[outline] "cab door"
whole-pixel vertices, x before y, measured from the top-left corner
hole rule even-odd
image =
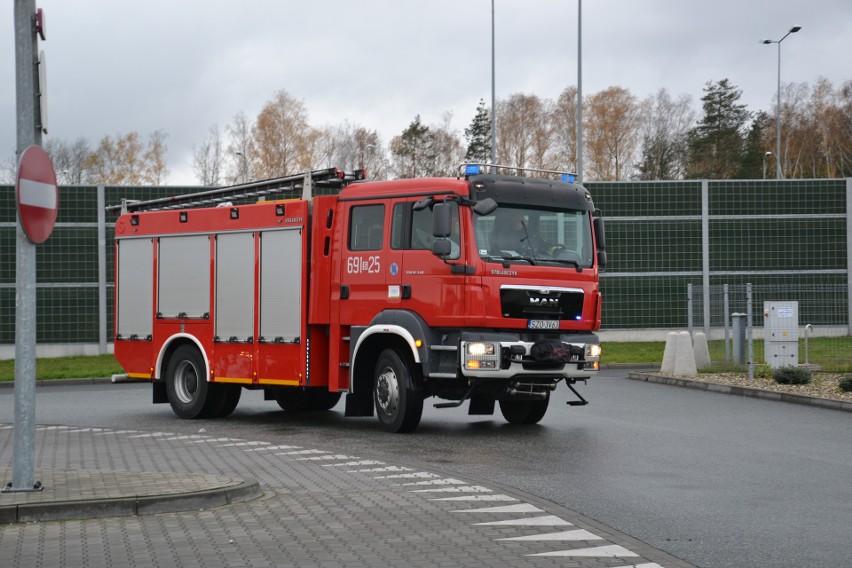
[[[460,212],[457,202],[448,203],[452,209],[453,231],[450,237],[451,253],[445,260],[432,253],[432,244],[435,239],[432,233],[432,209],[428,207],[415,212],[413,208],[414,200],[396,205],[399,209],[394,216],[395,223],[399,219],[405,219],[404,240],[400,283],[402,294],[401,308],[410,310],[419,314],[433,327],[460,325],[459,320],[465,313],[465,266],[468,253],[460,229]]]
[[[344,202],[341,207],[346,223],[340,245],[341,262],[339,268],[340,325],[366,325],[386,306],[388,294],[386,275],[389,269],[386,250],[388,241],[389,214],[389,206],[382,202]]]

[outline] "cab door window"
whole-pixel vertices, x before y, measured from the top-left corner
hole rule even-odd
[[[433,241],[435,240],[432,230],[432,208],[426,208],[418,211],[411,211],[410,230],[410,248],[414,250],[431,250]],[[451,255],[446,259],[458,259],[460,255],[459,211],[456,203],[451,202],[452,232],[449,238],[451,242]]]
[[[352,251],[370,251],[381,250],[383,245],[384,225],[384,204],[356,206],[351,208],[348,241],[348,248]]]

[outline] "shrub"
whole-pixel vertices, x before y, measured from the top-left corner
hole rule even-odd
[[[852,392],[852,374],[848,374],[843,376],[839,382],[840,389],[844,392]]]
[[[788,366],[774,369],[772,373],[773,377],[778,384],[789,384],[793,385],[806,384],[810,383],[812,376],[811,371],[805,368]]]

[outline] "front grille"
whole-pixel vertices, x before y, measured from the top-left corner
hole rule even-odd
[[[554,320],[573,320],[580,319],[582,312],[584,295],[582,290],[573,290],[538,288],[528,288],[520,287],[516,288],[504,287],[500,292],[502,313],[503,317],[510,318]]]

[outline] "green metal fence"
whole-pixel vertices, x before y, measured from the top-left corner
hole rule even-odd
[[[800,301],[800,321],[826,333],[851,335],[852,315],[849,300],[852,247],[852,179],[833,180],[771,180],[586,183],[605,218],[609,266],[601,281],[604,299],[602,335],[613,340],[665,339],[666,332],[688,326],[687,288],[693,284],[693,323],[710,331],[721,329],[726,318],[718,290],[727,283],[734,291],[750,282],[761,298]],[[46,347],[56,346],[54,353],[105,352],[112,334],[113,222],[103,207],[120,203],[122,199],[150,199],[199,190],[195,187],[104,187],[76,186],[60,188],[60,206],[56,227],[49,241],[37,248],[37,341],[43,354]],[[0,359],[13,357],[15,332],[15,210],[14,187],[0,187]],[[752,324],[762,326],[761,314],[755,314]]]

